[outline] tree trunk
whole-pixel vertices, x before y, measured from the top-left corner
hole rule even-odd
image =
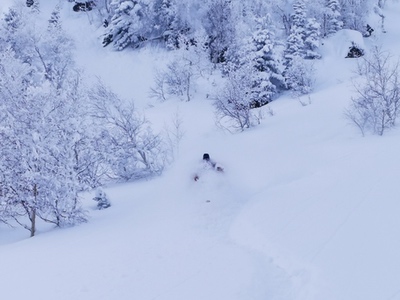
[[[30,220],[31,219],[30,237],[33,237],[35,235],[36,227],[36,210],[34,209],[33,208],[32,212]]]
[[[31,209],[30,216],[31,225],[30,232],[31,233],[30,237],[32,237],[35,235],[36,227],[36,207],[34,207]],[[38,196],[37,186],[38,185],[34,184],[34,190],[33,188],[34,198],[34,205],[38,204],[37,203],[37,194]]]

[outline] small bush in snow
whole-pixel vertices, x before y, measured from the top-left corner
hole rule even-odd
[[[347,58],[356,58],[360,57],[364,55],[364,50],[356,44],[353,41],[351,48],[350,46],[349,51],[346,57]]]
[[[296,94],[307,94],[311,92],[313,88],[315,81],[314,75],[315,73],[315,69],[313,63],[298,56],[294,56],[287,68],[285,75],[286,80],[288,88]]]
[[[150,91],[150,97],[155,98],[160,101],[166,101],[171,95],[185,101],[190,101],[195,90],[197,80],[210,68],[205,57],[206,54],[205,49],[197,44],[201,44],[202,38],[199,37],[190,41],[183,38],[178,40],[178,45],[179,49],[175,52],[175,56],[173,60],[167,64],[165,70],[156,70],[154,80],[154,84]]]
[[[163,102],[167,100],[167,95],[168,95],[167,91],[166,76],[166,72],[161,72],[163,71],[156,70],[154,77],[154,83],[153,87],[150,88],[149,97],[154,98],[159,101]]]
[[[359,70],[362,70],[363,83],[353,83],[356,90],[357,96],[352,99],[350,107],[345,112],[346,116],[360,129],[363,135],[367,130],[379,135],[383,135],[384,131],[395,126],[397,118],[399,114],[400,102],[399,62],[394,63],[390,54],[382,51],[379,47],[375,48],[370,57],[364,59]]]
[[[27,7],[31,7],[34,3],[34,1],[32,0],[27,0],[26,3]]]
[[[193,78],[194,74],[193,65],[191,61],[183,59],[176,59],[167,65],[166,71],[161,71],[157,70],[155,74],[154,81],[154,86],[150,90],[149,96],[160,101],[166,101],[169,96],[175,96],[182,100],[190,101],[192,96],[192,91],[194,84]]]
[[[167,87],[168,93],[172,95],[178,96],[182,100],[190,101],[192,96],[193,79],[194,75],[193,67],[193,63],[191,60],[183,58],[184,59],[178,59],[168,64],[167,68],[167,72],[164,73],[164,81]]]
[[[241,131],[252,126],[254,121],[254,117],[251,111],[251,102],[252,104],[251,91],[252,83],[250,77],[246,72],[237,71],[230,73],[226,84],[219,94],[215,98],[214,104],[216,117],[218,125],[228,130],[232,129]]]
[[[73,10],[76,12],[83,11],[83,12],[87,11],[91,11],[95,5],[95,2],[93,1],[87,1],[85,2],[76,2],[74,6],[73,5]]]
[[[105,209],[111,206],[111,204],[106,194],[101,188],[97,189],[95,197],[92,199],[97,202],[97,208],[100,210]]]

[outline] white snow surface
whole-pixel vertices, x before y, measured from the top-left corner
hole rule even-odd
[[[323,42],[322,47],[321,45],[322,53],[326,58],[326,56],[335,57],[336,59],[340,59],[344,58],[348,55],[350,47],[355,45],[359,48],[364,50],[365,48],[364,40],[362,35],[359,31],[347,29],[342,29],[336,33],[331,37]]]
[[[174,115],[179,112],[185,134],[175,161],[160,177],[146,181],[112,186],[105,189],[113,206],[98,212],[92,194],[85,195],[84,205],[92,217],[87,224],[67,229],[40,228],[35,238],[28,238],[28,232],[20,228],[10,228],[0,225],[1,299],[84,300],[118,299],[161,300],[294,300],[400,300],[400,205],[399,178],[400,128],[390,131],[382,137],[368,135],[364,137],[345,119],[344,112],[354,91],[351,83],[357,60],[338,57],[336,50],[346,44],[346,40],[325,41],[324,58],[315,64],[318,74],[315,92],[301,100],[303,105],[295,98],[285,95],[269,105],[275,115],[270,116],[265,108],[265,116],[260,125],[239,134],[232,134],[219,130],[215,125],[211,100],[205,97],[208,90],[200,85],[192,102],[171,100],[161,103],[147,98],[154,68],[167,62],[169,55],[158,49],[116,52],[100,47],[99,32],[81,25],[88,20],[77,15],[65,3],[62,23],[77,39],[77,62],[89,74],[100,77],[123,97],[134,99],[158,130],[170,125]],[[400,49],[400,2],[390,2],[385,12],[387,33],[381,34],[376,30],[373,37],[364,40],[366,48],[378,43],[398,56]],[[192,181],[204,152],[224,166],[224,174],[205,171],[197,182]]]

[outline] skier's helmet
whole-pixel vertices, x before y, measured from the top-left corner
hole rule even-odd
[[[210,159],[210,157],[208,153],[204,153],[203,156],[203,160],[209,161]]]

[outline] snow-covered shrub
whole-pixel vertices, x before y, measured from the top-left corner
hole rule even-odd
[[[166,101],[168,95],[166,79],[166,72],[164,71],[156,70],[154,76],[154,83],[152,87],[150,88],[149,95],[150,97],[162,102]]]
[[[160,101],[166,101],[171,95],[185,101],[190,101],[195,91],[197,79],[203,75],[209,67],[209,62],[207,61],[205,49],[201,45],[201,37],[188,41],[185,39],[179,41],[179,48],[173,52],[175,55],[173,60],[167,64],[165,69],[161,70],[161,69],[156,70],[154,78],[154,84],[150,91],[150,96]]]
[[[195,82],[194,83],[195,76],[193,62],[186,58],[179,58],[174,60],[167,65],[166,69],[162,71],[156,70],[154,78],[154,84],[151,88],[149,93],[150,97],[154,98],[160,101],[164,101],[171,96],[175,96],[181,99],[181,100],[190,101],[191,99]]]
[[[251,110],[251,106],[252,100],[251,96],[252,80],[251,80],[248,72],[245,72],[242,68],[240,70],[230,73],[226,83],[222,90],[215,96],[214,106],[217,124],[225,129],[237,131],[242,131],[250,127],[254,124],[254,117]],[[246,69],[251,73],[254,69]]]
[[[161,173],[164,167],[166,150],[164,146],[163,141],[159,135],[153,133],[149,123],[136,109],[133,102],[124,102],[113,92],[103,84],[100,81],[93,89],[90,96],[92,105],[91,114],[95,121],[99,130],[101,130],[101,147],[104,152],[103,157],[103,163],[108,166],[109,170],[107,174],[111,180],[126,181],[147,177]]]
[[[185,134],[184,130],[183,129],[183,120],[180,114],[179,110],[178,109],[171,120],[171,125],[166,124],[165,127],[165,134],[166,138],[169,148],[170,152],[171,160],[175,159],[179,154],[179,152],[180,144]]]
[[[385,24],[385,19],[386,17],[382,10],[383,6],[385,5],[383,1],[379,1],[378,5],[374,6],[374,10],[375,14],[377,14],[380,18],[380,23],[381,31],[384,33],[386,33]]]
[[[395,126],[400,111],[399,62],[394,62],[390,54],[382,51],[380,48],[376,47],[370,56],[362,59],[362,66],[358,68],[362,73],[362,83],[353,83],[356,90],[357,96],[352,98],[350,106],[345,113],[348,118],[360,129],[363,135],[368,131],[382,136],[385,130]]]
[[[231,1],[227,0],[208,0],[207,10],[203,19],[203,25],[209,38],[207,44],[209,51],[211,63],[222,63],[226,61],[226,54],[230,47],[234,44],[235,34],[235,16],[232,7],[233,5]]]
[[[355,43],[353,42],[351,47],[349,47],[349,51],[346,57],[347,58],[358,58],[364,55],[364,50]]]
[[[181,57],[183,59],[177,59],[168,64],[166,72],[164,74],[164,81],[167,87],[168,94],[176,96],[183,100],[190,101],[192,96],[192,89],[194,84],[193,79],[194,75],[193,62],[189,59]]]
[[[100,210],[105,209],[111,206],[111,204],[105,192],[100,188],[99,187],[96,191],[96,196],[92,199],[97,202],[97,208]]]
[[[75,2],[75,6],[74,4],[73,9],[76,12],[83,11],[83,12],[87,11],[91,11],[95,5],[96,5],[94,1],[86,1],[84,2]]]
[[[307,94],[311,92],[315,83],[315,69],[312,61],[306,60],[300,57],[296,56],[290,61],[290,65],[287,68],[285,74],[286,82],[288,88],[296,94]]]

